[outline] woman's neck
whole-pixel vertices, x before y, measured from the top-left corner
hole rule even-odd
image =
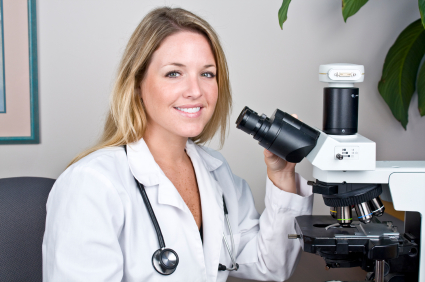
[[[183,162],[187,157],[185,150],[185,148],[188,138],[175,135],[169,134],[159,131],[150,130],[149,126],[145,133],[143,138],[155,160],[159,164],[169,164],[167,165]]]

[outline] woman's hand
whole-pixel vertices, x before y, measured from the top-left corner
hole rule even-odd
[[[265,161],[267,168],[267,174],[269,178],[275,186],[284,191],[293,193],[297,193],[297,190],[295,180],[295,163],[290,163],[265,149],[264,151]]]
[[[267,174],[269,178],[275,186],[284,191],[293,193],[297,194],[297,190],[295,178],[295,163],[290,163],[274,154],[266,149],[264,151],[265,161],[267,168]],[[291,116],[298,118],[295,114]]]

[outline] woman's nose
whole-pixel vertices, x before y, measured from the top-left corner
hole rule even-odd
[[[201,83],[199,78],[194,76],[192,77],[191,75],[187,81],[187,85],[186,90],[183,95],[185,98],[189,98],[196,99],[202,96]]]

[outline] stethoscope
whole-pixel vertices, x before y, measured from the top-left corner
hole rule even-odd
[[[157,235],[160,248],[156,251],[154,253],[152,257],[152,264],[155,270],[160,274],[165,275],[169,275],[173,273],[176,269],[179,262],[179,258],[176,252],[172,249],[166,247],[164,239],[158,222],[155,215],[144,187],[133,175],[140,192],[145,205],[155,229]],[[231,240],[231,248],[230,248],[225,235],[223,231],[223,241],[229,254],[232,261],[232,267],[228,268],[226,265],[219,264],[218,269],[220,271],[237,271],[239,267],[235,260],[234,255],[234,241],[229,219],[228,216],[228,212],[223,195],[223,203],[224,213],[229,231]],[[127,155],[127,147],[125,144],[124,149]]]

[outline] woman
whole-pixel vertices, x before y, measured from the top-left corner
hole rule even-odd
[[[294,171],[294,166],[265,150],[268,178],[266,184],[266,208],[261,217],[255,209],[251,192],[245,181],[234,175],[220,153],[199,145],[211,139],[220,128],[223,143],[231,104],[231,98],[226,61],[217,36],[207,22],[193,14],[182,9],[160,8],[149,13],[135,30],[124,53],[112,97],[110,111],[101,142],[95,147],[77,157],[55,183],[48,199],[46,229],[43,244],[43,272],[45,281],[225,281],[229,275],[258,280],[285,280],[291,275],[300,253],[299,240],[287,240],[287,233],[294,233],[294,216],[311,213],[312,197],[305,183]],[[155,261],[157,251],[160,247],[157,234],[142,197],[144,188],[161,229],[166,247],[173,249],[178,257],[178,267],[163,276]],[[228,211],[228,225],[224,214],[223,197]],[[237,271],[218,271],[219,264],[221,269],[237,269]],[[238,266],[232,262],[231,255],[235,255]]]

